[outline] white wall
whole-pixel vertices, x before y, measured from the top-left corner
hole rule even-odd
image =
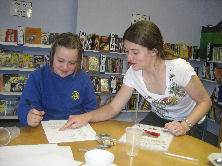
[[[82,30],[89,34],[96,33],[100,35],[109,35],[110,32],[114,32],[120,36],[123,36],[124,31],[130,24],[132,12],[136,12],[141,14],[150,15],[151,17],[151,21],[155,22],[160,28],[162,32],[165,41],[173,43],[186,43],[192,45],[199,45],[200,38],[201,26],[208,24],[215,24],[222,20],[222,0],[79,0],[78,3],[77,31],[78,34],[80,30]]]
[[[30,18],[26,18],[14,16],[10,16],[10,13],[9,0],[0,0],[0,27],[11,28],[16,29],[18,25],[19,26],[28,27],[41,27],[43,32],[54,32],[58,33],[67,32],[76,32],[77,13],[78,1],[76,0],[27,0],[28,2],[32,2],[32,17]]]

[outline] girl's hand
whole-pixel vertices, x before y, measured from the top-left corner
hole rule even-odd
[[[35,109],[31,109],[28,114],[27,116],[27,120],[28,126],[33,127],[34,127],[38,126],[40,122],[43,118],[43,115],[46,113],[43,111],[39,111]]]

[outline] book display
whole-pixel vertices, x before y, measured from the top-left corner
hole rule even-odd
[[[0,41],[0,119],[17,119],[17,109],[19,101],[20,95],[21,95],[29,76],[30,72],[34,71],[35,69],[43,66],[44,65],[49,63],[49,57],[50,45],[45,41],[45,45],[41,44],[41,30],[39,35],[39,29],[25,28],[27,33],[29,30],[25,37],[22,33],[23,28],[18,27],[18,34],[16,30],[11,30],[5,29],[5,39]],[[2,34],[4,30],[1,30]],[[30,34],[29,37],[27,35]],[[38,41],[40,38],[40,42]],[[36,34],[36,36],[33,35]]]
[[[219,28],[209,27],[204,27],[203,25],[201,35],[200,48],[193,48],[194,50],[189,59],[191,63],[195,68],[197,74],[208,91],[210,91],[212,101],[212,105],[211,109],[207,115],[207,118],[211,120],[216,123],[221,124],[222,114],[222,95],[221,97],[222,91],[222,49],[221,32],[214,32],[214,30]],[[220,23],[215,27],[221,27]],[[215,39],[212,35],[210,34],[217,36]]]
[[[49,64],[49,57],[50,45],[56,37],[57,33],[43,32],[39,33],[39,28],[37,36],[41,38],[37,45],[32,42],[26,43],[27,37],[25,37],[24,44],[20,45],[16,42],[8,42],[4,41],[0,43],[0,101],[2,101],[0,107],[1,112],[0,117],[5,116],[2,118],[16,118],[16,109],[12,110],[10,106],[16,106],[16,101],[18,101],[27,81],[29,74],[37,68],[39,68],[46,64]],[[96,34],[88,35],[85,32],[81,31],[79,35],[84,49],[84,52],[82,60],[82,67],[89,75],[92,81],[96,93],[98,106],[101,106],[111,101],[122,85],[124,75],[129,67],[127,62],[122,38],[118,37],[115,33],[112,33],[108,36],[101,36]],[[196,66],[195,69],[199,76],[203,79],[208,79],[215,82],[222,82],[221,75],[222,71],[220,62],[208,61],[203,63],[203,65]],[[200,60],[198,55],[199,51],[199,47],[195,46],[190,46],[187,44],[177,44],[165,43],[164,46],[173,49],[178,54],[177,56],[185,59],[199,62]],[[147,112],[151,109],[151,105],[141,96],[136,92],[134,92],[131,98],[125,107],[121,112],[135,112],[137,118],[137,113],[142,112]],[[221,52],[215,51],[215,47],[210,47],[212,53],[215,54],[212,58],[216,58],[221,57]],[[23,28],[32,32],[33,28]],[[216,50],[221,49],[215,44]]]
[[[82,67],[89,75],[92,81],[95,91],[97,97],[98,107],[102,106],[111,102],[115,95],[121,87],[123,80],[124,75],[129,67],[126,58],[125,50],[124,49],[123,40],[114,33],[112,33],[108,36],[101,36],[96,34],[88,35],[84,32],[80,31],[79,35],[83,46],[85,50],[82,60]],[[150,108],[148,103],[144,104],[146,100],[144,101],[143,106],[139,107],[139,103],[143,97],[139,97],[139,95],[136,91],[121,112],[131,112],[137,115],[137,113],[142,112],[149,112]]]

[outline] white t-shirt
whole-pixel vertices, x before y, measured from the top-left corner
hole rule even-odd
[[[150,103],[152,107],[152,111],[162,118],[170,120],[174,120],[181,121],[185,120],[187,116],[191,113],[196,104],[196,102],[190,98],[190,97],[184,89],[184,88],[189,82],[192,76],[196,74],[192,66],[187,62],[180,58],[179,59],[169,60],[165,60],[166,68],[166,89],[164,95],[155,94],[148,91],[142,77],[142,70],[134,71],[132,65],[128,70],[123,81],[124,84],[135,89]]]

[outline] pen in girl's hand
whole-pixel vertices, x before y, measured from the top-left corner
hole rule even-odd
[[[34,110],[35,108],[34,107],[28,99],[25,99],[25,102],[30,105]]]
[[[25,102],[32,107],[32,108],[37,110],[31,103],[28,99],[25,99]],[[43,119],[43,115],[46,113],[43,111],[38,111],[42,114],[41,115]]]

